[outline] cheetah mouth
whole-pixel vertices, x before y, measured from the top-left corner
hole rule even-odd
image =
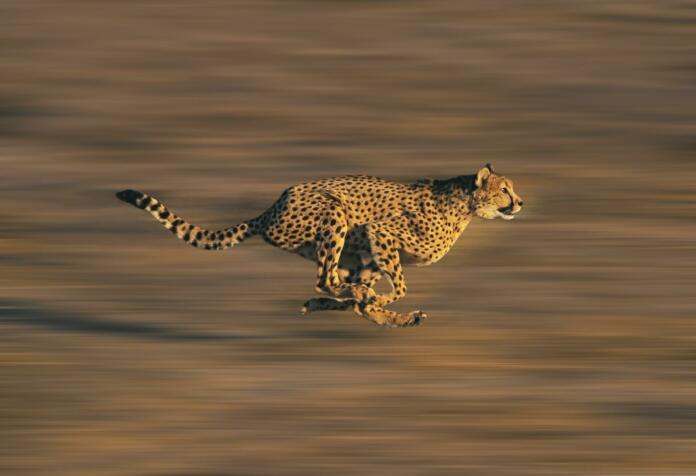
[[[515,218],[514,212],[513,212],[512,208],[499,208],[498,211],[500,217],[506,220],[511,220]]]

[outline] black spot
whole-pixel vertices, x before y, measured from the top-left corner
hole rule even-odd
[[[188,232],[183,236],[183,240],[185,241],[189,241],[190,239],[190,235]]]
[[[196,240],[201,240],[203,236],[202,232],[198,231],[200,232],[197,232],[196,236]]]
[[[161,219],[167,219],[170,215],[170,213],[169,212],[165,210],[166,211],[161,212],[159,216],[160,216]]]

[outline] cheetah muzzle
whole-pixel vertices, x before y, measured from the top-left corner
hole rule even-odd
[[[385,309],[387,305],[405,296],[406,290],[403,267],[409,265],[423,266],[433,264],[444,257],[473,218],[512,220],[521,211],[524,201],[514,192],[512,180],[494,172],[488,163],[475,174],[459,176],[444,180],[423,179],[411,184],[397,183],[370,176],[346,176],[319,180],[293,186],[285,190],[273,205],[257,217],[220,230],[209,230],[190,224],[173,213],[152,195],[126,189],[116,194],[119,199],[146,211],[178,238],[193,246],[210,250],[227,249],[257,234],[268,243],[312,261],[317,265],[317,284],[315,288],[320,295],[305,302],[301,314],[330,310],[353,310],[356,314],[384,327],[408,327],[420,325],[428,317],[422,310],[404,314]],[[389,278],[392,290],[382,295],[373,291],[376,284],[384,275]]]

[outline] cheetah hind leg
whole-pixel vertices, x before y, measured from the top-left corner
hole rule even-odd
[[[360,316],[378,325],[386,327],[408,327],[419,326],[428,316],[422,311],[414,311],[408,314],[400,314],[393,311],[387,310],[372,304],[349,299],[345,300],[340,300],[332,298],[321,297],[311,299],[305,302],[300,314],[305,315],[315,311],[336,310],[347,310],[351,308]]]
[[[313,298],[305,302],[300,312],[304,315],[317,311],[334,310],[342,311],[353,308],[355,304],[355,300],[342,300],[326,297],[320,297],[318,298]]]

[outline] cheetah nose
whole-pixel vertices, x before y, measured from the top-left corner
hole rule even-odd
[[[520,207],[524,205],[524,203],[521,199],[518,203],[518,204]]]

